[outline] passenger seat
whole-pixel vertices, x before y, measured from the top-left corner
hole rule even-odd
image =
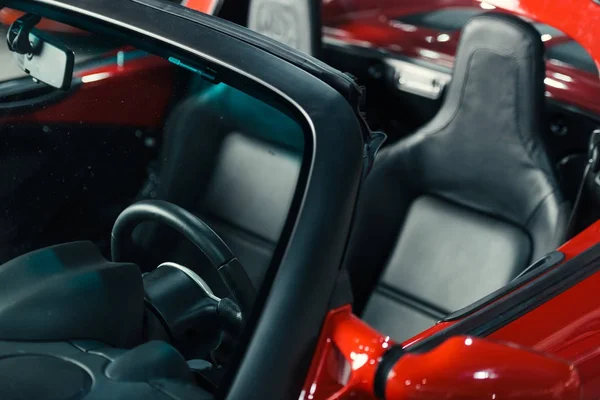
[[[472,19],[464,28],[456,58],[453,76],[444,104],[431,122],[409,137],[393,144],[381,151],[363,188],[347,256],[347,264],[355,297],[355,311],[374,327],[400,342],[431,326],[451,312],[466,306],[508,283],[528,265],[563,242],[569,213],[540,137],[546,126],[544,111],[544,48],[538,32],[529,24],[517,17],[497,14],[485,14]]]

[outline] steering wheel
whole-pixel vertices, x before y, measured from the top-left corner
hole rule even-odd
[[[2,265],[3,283],[10,282],[0,294],[8,306],[0,309],[0,360],[4,362],[0,382],[2,398],[47,398],[58,393],[60,399],[89,397],[100,398],[147,398],[213,398],[206,390],[216,390],[237,348],[238,340],[254,298],[254,289],[242,266],[221,238],[205,223],[180,207],[164,201],[143,201],[126,208],[116,220],[112,233],[112,262],[106,260],[96,245],[89,241],[70,242],[39,249],[16,258]],[[232,297],[217,298],[195,272],[181,265],[167,262],[142,275],[139,267],[131,261],[133,245],[132,232],[137,225],[148,220],[164,223],[181,233],[204,253],[223,279]],[[23,378],[22,370],[33,371]]]
[[[202,251],[209,261],[216,269],[233,299],[241,311],[243,322],[252,308],[255,297],[255,290],[251,281],[245,270],[221,237],[217,234],[204,222],[195,215],[180,207],[167,201],[155,200],[144,200],[133,204],[125,209],[118,217],[114,224],[111,235],[111,255],[114,262],[132,261],[135,247],[132,237],[133,230],[141,223],[151,221],[163,223],[180,233]],[[176,266],[191,278],[198,282],[198,278],[193,271],[182,267]]]

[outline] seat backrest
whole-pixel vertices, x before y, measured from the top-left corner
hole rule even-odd
[[[279,41],[289,46],[313,56],[318,57],[319,50],[321,45],[320,0],[251,0],[249,8],[248,27],[253,30]]]
[[[160,163],[159,183],[157,197],[177,204],[193,212],[210,224],[225,241],[246,269],[256,288],[261,284],[284,225],[296,186],[302,160],[304,140],[300,127],[291,119],[257,99],[226,85],[219,85],[206,89],[208,84],[202,83],[192,91],[190,96],[175,108],[166,125]],[[248,12],[248,27],[314,56],[320,47],[319,0],[250,0]],[[158,254],[171,251],[170,260],[182,263],[195,269],[202,269],[198,251],[184,240],[176,244],[165,242],[165,234],[157,227],[148,226],[143,230],[148,232],[143,240],[147,248]],[[209,283],[218,285],[219,280],[210,268],[203,271],[203,276]]]
[[[290,118],[261,101],[221,83],[202,94],[190,96],[175,108],[166,125],[160,160],[160,169],[157,198],[175,203],[201,217],[222,237],[239,259],[257,288],[261,283],[284,225],[296,186],[302,160],[303,136],[301,128]],[[142,240],[150,251],[168,255],[170,261],[178,262],[200,271],[210,284],[220,282],[211,269],[205,270],[206,264],[196,249],[186,241],[168,242],[169,234],[163,228],[146,226],[147,236]]]
[[[414,134],[381,152],[370,175],[365,183],[347,256],[347,263],[353,282],[358,312],[365,308],[364,315],[367,320],[398,339],[404,339],[430,325],[444,315],[469,304],[507,283],[533,260],[556,248],[563,240],[568,212],[540,136],[544,126],[544,67],[543,46],[539,34],[531,25],[516,17],[496,14],[486,14],[473,18],[463,29],[452,80],[442,108],[433,120]]]

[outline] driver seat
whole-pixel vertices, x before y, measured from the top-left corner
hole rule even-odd
[[[381,151],[370,175],[364,184],[346,260],[355,296],[355,311],[373,326],[398,341],[405,340],[429,327],[450,313],[466,306],[508,283],[536,259],[555,249],[563,242],[569,213],[541,139],[545,126],[544,103],[544,49],[539,34],[531,25],[516,17],[497,14],[485,14],[472,19],[464,28],[456,58],[452,82],[439,113],[419,131]]]
[[[275,249],[280,237],[296,187],[304,150],[304,136],[301,128],[294,120],[260,100],[225,84],[215,85],[196,80],[189,96],[175,107],[166,124],[155,185],[155,197],[174,203],[196,214],[206,222],[222,237],[245,268],[251,281],[256,288],[260,287],[267,272]],[[248,3],[248,27],[261,33],[315,56],[320,49],[320,2],[316,0],[253,0]],[[172,237],[166,228],[149,223],[138,229],[136,240],[144,252],[145,265],[153,266],[165,260],[177,262],[198,271],[217,295],[226,296],[227,292],[214,269],[204,265],[197,249],[187,241]],[[222,9],[229,18],[233,11],[239,12],[243,7],[225,2]]]

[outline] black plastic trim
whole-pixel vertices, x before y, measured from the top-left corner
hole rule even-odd
[[[343,306],[348,305],[353,303],[353,295],[348,270],[341,267],[334,290],[330,299],[329,308],[333,310]]]
[[[6,97],[36,89],[41,87],[45,87],[44,84],[38,83],[32,80],[32,78],[28,76],[25,77],[19,78],[8,80],[9,81],[0,82],[0,103],[4,102],[6,101],[1,100]],[[58,89],[50,88],[48,89],[55,91]]]
[[[317,59],[322,59],[322,17],[322,13],[321,9],[322,1],[320,0],[308,0],[308,4],[310,8],[309,12],[311,20],[315,22],[312,25],[312,29],[313,31],[311,36],[312,40],[312,55]]]
[[[513,291],[517,288],[538,277],[563,261],[565,257],[563,253],[558,251],[554,251],[546,255],[533,263],[523,271],[522,275],[520,275],[508,284],[477,301],[461,309],[456,311],[445,317],[442,321],[451,321],[462,318],[487,306]]]
[[[385,399],[385,391],[389,374],[398,361],[406,352],[399,346],[393,346],[382,356],[375,374],[374,381],[374,393],[377,398],[381,399]]]
[[[449,327],[404,349],[413,352],[427,351],[437,346],[450,337],[458,335],[487,336],[530,311],[543,303],[560,294],[600,270],[600,244],[596,244],[585,252],[547,272],[544,276],[523,285],[503,298],[490,305],[472,313]]]

